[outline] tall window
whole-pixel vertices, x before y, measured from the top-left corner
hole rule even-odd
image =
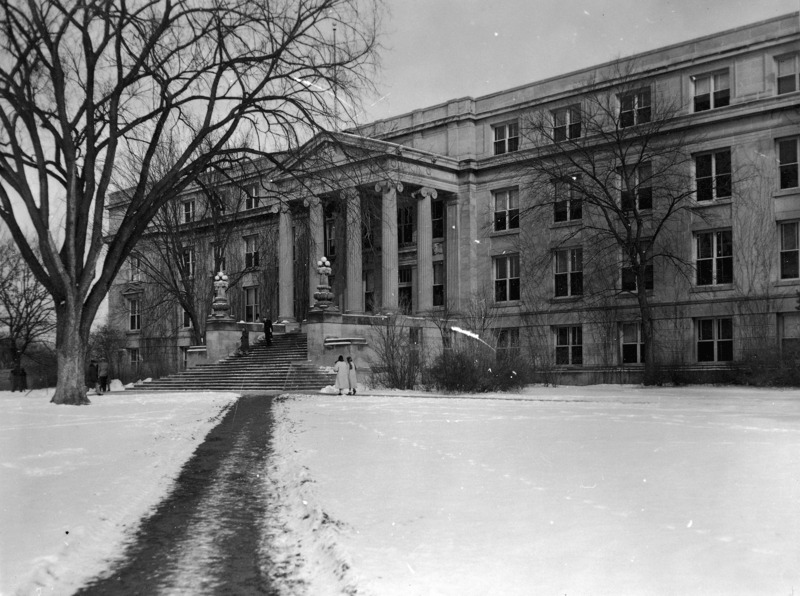
[[[781,343],[781,349],[784,356],[790,356],[797,357],[800,353],[800,313],[796,312],[788,312],[778,314],[778,326]]]
[[[798,222],[780,224],[780,269],[781,279],[796,279],[800,277],[800,244],[798,237]]]
[[[244,241],[245,249],[244,247],[245,267],[248,268],[252,268],[259,267],[260,262],[260,258],[258,246],[258,238],[255,236],[244,237]]]
[[[582,206],[583,204],[582,195],[578,187],[580,180],[580,176],[573,176],[571,178],[554,182],[554,222],[564,222],[582,219]]]
[[[781,57],[776,59],[777,75],[777,94],[783,94],[793,92],[798,89],[798,55],[793,55]]]
[[[130,331],[137,331],[141,330],[141,301],[137,298],[128,298],[129,328]]]
[[[509,356],[519,351],[519,327],[513,327],[511,328],[501,328],[496,330],[496,347],[497,355],[501,357]]]
[[[518,123],[515,122],[499,125],[493,127],[494,137],[494,142],[493,146],[495,155],[499,155],[517,151],[519,147],[519,128]]]
[[[444,229],[444,201],[440,200],[435,200],[431,202],[431,214],[432,234],[432,238],[443,238],[445,234]]]
[[[624,255],[623,258],[626,266],[622,267],[621,278],[621,290],[634,293],[638,292],[639,287],[637,281],[637,277],[635,267],[626,264],[630,261]],[[644,259],[646,259],[644,277],[645,275],[644,283],[646,291],[652,291],[654,287],[654,269],[651,260],[651,247],[648,242],[647,245],[642,247],[645,251]]]
[[[703,286],[729,284],[733,282],[732,232],[728,230],[698,233],[696,237],[696,254],[697,286]]]
[[[128,348],[129,363],[132,368],[137,369],[142,361],[140,349],[138,348]]]
[[[195,252],[193,248],[188,248],[183,251],[182,256],[183,274],[184,272],[185,277],[190,278],[194,276],[195,272]]]
[[[698,112],[723,107],[729,105],[730,101],[730,84],[728,71],[698,76],[694,77],[694,111]]]
[[[398,240],[398,245],[401,247],[413,245],[415,240],[414,235],[415,230],[414,217],[416,208],[415,204],[398,208],[398,224],[397,228]]]
[[[582,354],[582,326],[563,326],[555,328],[556,348],[556,365],[580,365],[583,363]]]
[[[325,246],[326,256],[333,257],[336,255],[336,231],[335,218],[330,218],[325,221],[324,235],[325,233]]]
[[[245,210],[249,210],[254,209],[258,207],[260,203],[259,190],[259,184],[255,183],[257,184],[248,185],[245,189],[246,194],[245,199]]]
[[[515,301],[520,299],[520,284],[519,261],[519,255],[509,255],[494,258],[494,268],[495,302],[500,302]]]
[[[651,118],[651,93],[649,87],[638,91],[622,94],[619,97],[620,106],[619,125],[624,128],[638,124],[650,122]]]
[[[621,183],[621,209],[628,211],[635,211],[648,210],[652,209],[653,200],[652,183],[652,168],[650,162],[643,162],[631,167],[620,169]]]
[[[501,231],[519,228],[519,194],[517,189],[508,189],[494,192],[494,231]]]
[[[137,255],[131,255],[128,260],[129,274],[127,279],[131,282],[137,282],[141,280],[141,258]]]
[[[798,138],[778,140],[779,170],[779,184],[781,189],[794,188],[798,188]]]
[[[582,248],[567,249],[555,251],[555,297],[579,296],[583,294],[582,250]]]
[[[581,133],[581,113],[579,104],[568,107],[557,109],[552,112],[553,120],[553,137],[555,141],[561,141],[580,137]]]
[[[412,267],[400,267],[398,270],[398,290],[399,306],[402,312],[406,314],[413,312],[413,271]]]
[[[245,302],[244,309],[244,320],[247,322],[254,322],[258,321],[260,317],[259,306],[259,288],[256,286],[253,286],[244,288],[244,298]]]
[[[186,308],[182,308],[182,328],[192,328],[192,321],[190,312]]]
[[[621,351],[623,364],[636,364],[645,362],[645,349],[641,334],[641,325],[638,323],[623,323],[621,326]]]
[[[731,318],[710,318],[697,320],[697,362],[733,361],[733,323]]]
[[[444,306],[445,300],[445,295],[444,290],[445,286],[444,281],[444,266],[443,262],[433,262],[433,306]]]
[[[195,221],[195,202],[194,198],[189,200],[183,201],[182,206],[183,219],[183,223],[189,223]]]
[[[731,197],[732,193],[731,168],[731,153],[730,148],[709,153],[700,154],[695,157],[695,174],[697,189],[696,201],[710,201],[716,199],[727,199]]]

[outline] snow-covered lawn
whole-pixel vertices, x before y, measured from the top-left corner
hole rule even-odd
[[[114,393],[91,397],[92,405],[84,407],[56,406],[48,403],[53,390],[27,393],[0,392],[0,594],[70,594],[87,579],[104,570],[113,559],[121,554],[125,539],[130,538],[140,519],[167,494],[181,467],[216,422],[222,410],[236,398],[235,394],[206,393],[190,394],[152,394]]]
[[[276,404],[275,452],[271,472],[274,506],[292,533],[281,536],[276,555],[289,570],[297,553],[306,564],[286,574],[287,583],[306,586],[286,593],[322,595],[353,592],[378,596],[455,595],[737,595],[783,595],[800,594],[800,392],[708,387],[665,389],[603,386],[599,387],[530,388],[520,395],[498,395],[472,399],[386,396],[312,396],[289,399]]]

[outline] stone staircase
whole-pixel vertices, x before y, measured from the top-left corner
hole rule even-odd
[[[133,391],[168,391],[172,392],[189,391],[266,391],[317,392],[324,387],[335,382],[335,374],[325,372],[319,367],[308,362],[306,335],[300,333],[274,334],[272,345],[254,344],[247,356],[231,357],[215,363],[203,364],[185,371],[136,386]]]

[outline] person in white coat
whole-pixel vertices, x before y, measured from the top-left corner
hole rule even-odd
[[[339,355],[338,359],[334,365],[333,368],[336,375],[336,379],[335,386],[338,391],[339,395],[342,395],[342,389],[349,389],[348,372],[348,367],[342,355]]]

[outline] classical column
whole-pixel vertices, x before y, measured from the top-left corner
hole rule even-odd
[[[461,248],[459,245],[459,231],[460,227],[459,214],[459,207],[456,201],[446,203],[446,213],[445,219],[446,227],[445,231],[446,245],[446,290],[445,294],[448,308],[452,310],[459,310],[460,278],[460,256]]]
[[[342,190],[341,194],[345,204],[346,224],[346,262],[347,266],[346,273],[346,312],[353,313],[364,313],[364,299],[362,261],[361,198],[356,188]]]
[[[324,254],[324,216],[322,203],[318,197],[311,197],[303,201],[307,204],[309,211],[310,244],[309,265],[309,304],[313,305],[315,301],[314,295],[317,290],[317,286],[319,282],[319,274],[317,270],[317,261],[323,256],[330,257]]]
[[[279,306],[278,323],[296,324],[294,313],[294,273],[293,244],[292,215],[288,205],[282,205],[279,212],[279,239],[278,243],[279,261]]]
[[[382,251],[382,310],[388,312],[397,312],[399,303],[398,290],[398,249],[397,226],[397,192],[402,192],[403,187],[400,182],[385,181],[375,185],[375,190],[382,193]]]
[[[432,239],[431,200],[437,198],[437,192],[434,188],[424,187],[418,191],[417,228],[417,308],[418,312],[427,312],[432,309],[433,271],[432,258],[433,254]]]

